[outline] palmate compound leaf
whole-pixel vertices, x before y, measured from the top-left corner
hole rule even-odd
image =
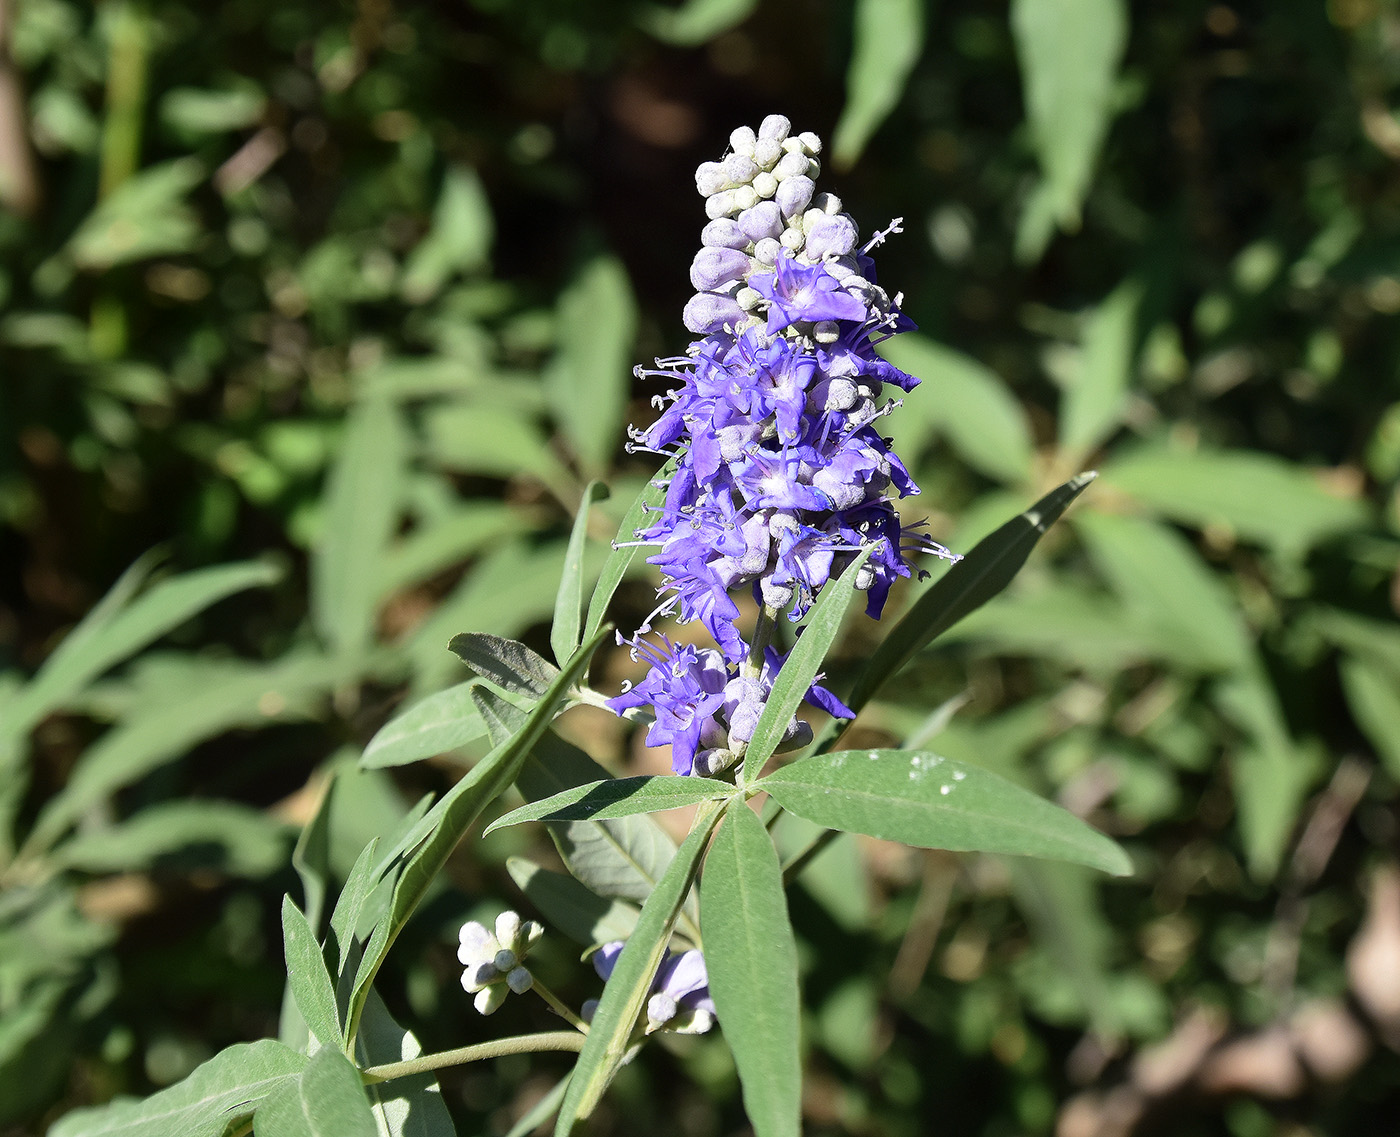
[[[827,828],[855,832],[915,846],[960,851],[979,851],[1053,859],[1086,865],[1116,875],[1128,875],[1133,867],[1121,847],[1067,811],[984,769],[955,762],[923,750],[874,749],[866,751],[840,751],[803,758],[762,779],[759,784],[785,809]]]
[[[797,948],[788,914],[778,855],[763,824],[744,801],[734,801],[726,811],[705,862],[701,884],[702,922],[709,987],[725,1039],[732,1051],[742,1084],[744,1107],[757,1137],[797,1137],[800,1131],[801,1077]]]
[[[561,821],[594,821],[662,811],[732,796],[736,791],[732,785],[721,781],[695,776],[637,776],[596,781],[568,789],[544,799],[518,808],[492,822],[484,831],[483,837],[499,828],[536,820]]]
[[[1051,491],[1030,508],[988,535],[926,591],[876,648],[847,703],[858,712],[883,684],[929,642],[1002,591],[1015,576],[1042,535],[1096,476],[1085,472]]]
[[[696,873],[709,837],[722,815],[717,807],[707,815],[703,806],[695,824],[660,881],[645,902],[635,930],[617,960],[590,1025],[589,1033],[574,1069],[556,1124],[555,1137],[568,1137],[578,1120],[589,1116],[627,1056],[633,1029],[647,1001],[651,981],[662,959],[673,926]]]
[[[121,1100],[106,1106],[76,1110],[52,1126],[47,1137],[222,1137],[252,1116],[256,1108],[270,1093],[297,1080],[308,1063],[307,1057],[274,1040],[232,1045],[204,1063],[182,1081],[150,1097],[138,1100]]]

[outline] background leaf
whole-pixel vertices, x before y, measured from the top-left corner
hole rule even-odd
[[[1011,25],[1023,78],[1026,113],[1031,139],[1043,177],[1026,207],[1017,234],[1016,249],[1020,259],[1037,260],[1057,225],[1066,232],[1079,229],[1080,213],[1112,114],[1112,90],[1127,39],[1128,15],[1123,0],[1012,0]]]
[[[832,162],[839,171],[849,169],[859,157],[868,140],[898,102],[923,47],[924,31],[924,4],[919,0],[857,0],[852,35],[852,53],[846,76],[846,101],[833,133]]]
[[[384,725],[369,742],[359,763],[365,768],[379,768],[407,764],[464,746],[486,735],[486,726],[472,699],[472,691],[477,685],[477,680],[471,680],[422,699]]]
[[[646,776],[612,778],[575,787],[513,810],[497,819],[485,831],[486,835],[499,828],[536,820],[556,821],[596,820],[657,812],[730,796],[736,791],[729,783],[696,776]]]

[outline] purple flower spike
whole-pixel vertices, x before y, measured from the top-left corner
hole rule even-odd
[[[765,643],[760,662],[740,625],[736,589],[747,589],[769,614],[801,620],[828,582],[868,549],[855,586],[867,592],[867,613],[878,618],[894,581],[913,574],[908,558],[918,553],[957,559],[899,516],[892,501],[919,491],[877,423],[899,403],[883,399],[884,384],[908,392],[918,381],[877,356],[876,343],[913,325],[876,281],[871,251],[899,227],[898,221],[861,246],[855,224],[831,194],[814,195],[820,139],[792,132],[786,119],[771,115],[757,131],[743,127],[731,134],[731,154],[696,171],[709,217],[690,275],[697,292],[685,306],[684,323],[699,336],[685,354],[638,373],[665,381],[658,420],[644,431],[632,430],[633,446],[676,460],[664,502],[635,534],[664,578],[654,613],[704,625],[716,647],[632,641],[634,655],[651,665],[644,679],[608,703],[620,715],[651,709],[648,745],[670,745],[676,774],[717,775],[737,763],[752,737],[784,658]],[[651,1022],[672,1024],[693,992],[683,977],[703,974],[703,965],[679,955],[652,990]],[[843,718],[853,714],[832,692],[814,682],[806,702]],[[784,730],[783,747],[804,746],[812,728],[794,716]]]

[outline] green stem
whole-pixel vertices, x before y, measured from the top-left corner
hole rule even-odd
[[[536,978],[532,982],[532,989],[558,1014],[583,1034],[587,1035],[588,1025],[580,1018],[549,989]]]
[[[509,1037],[504,1039],[422,1056],[414,1059],[367,1068],[361,1071],[362,1082],[372,1084],[457,1065],[511,1055],[551,1051],[565,1051],[578,1052],[583,1046],[586,1036],[576,1031],[559,1031]]]
[[[765,605],[760,611],[755,626],[749,654],[741,672],[748,678],[757,678],[761,673],[763,667],[766,648],[770,645],[776,627],[777,609]]]

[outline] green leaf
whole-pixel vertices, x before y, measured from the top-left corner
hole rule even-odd
[[[297,1080],[281,1086],[259,1105],[254,1120],[254,1129],[258,1137],[381,1137],[357,1069],[345,1055],[335,1048],[327,1046],[317,1051]]]
[[[881,685],[933,639],[1003,590],[1016,574],[1041,536],[1093,479],[1093,473],[1082,474],[1049,493],[1029,509],[982,540],[920,597],[911,610],[898,622],[876,649],[846,703],[858,712]]]
[[[612,629],[606,625],[587,642],[547,688],[519,731],[478,762],[471,772],[448,791],[423,820],[428,835],[409,856],[393,891],[388,919],[375,930],[356,977],[350,1019],[352,1034],[368,988],[390,946],[465,833],[483,809],[514,782],[523,764],[546,731],[559,705],[587,667],[595,651]]]
[[[651,816],[638,815],[601,821],[547,822],[546,826],[569,870],[587,887],[599,895],[642,903],[655,887],[676,854],[676,844]],[[544,735],[517,776],[516,788],[529,801],[538,801],[572,787],[606,779],[612,775],[575,746],[564,741],[551,731]],[[477,693],[494,740],[505,739],[519,727],[524,712],[485,691]],[[697,937],[699,929],[689,911],[681,917]]]
[[[337,954],[336,975],[342,974],[345,970],[359,923],[369,897],[378,882],[375,870],[378,863],[376,859],[379,842],[377,837],[372,839],[361,852],[345,882],[331,916],[330,925]]]
[[[478,680],[470,680],[427,697],[385,724],[370,740],[359,763],[362,768],[371,769],[402,765],[444,753],[475,741],[486,734],[486,726],[472,700],[471,692],[478,684]]]
[[[846,170],[853,166],[870,138],[899,101],[924,45],[924,0],[857,0],[854,17],[852,54],[846,75],[846,101],[833,133],[832,158],[836,170]]]
[[[481,501],[465,503],[421,521],[418,528],[392,545],[382,559],[377,594],[381,602],[393,594],[461,564],[469,557],[530,526],[530,517],[518,509],[500,502]]]
[[[208,568],[166,579],[135,597],[151,566],[151,558],[144,558],[133,565],[52,654],[36,676],[7,708],[0,734],[21,735],[47,714],[71,701],[92,680],[220,600],[248,588],[269,586],[281,578],[281,571],[271,564],[248,561]]]
[[[965,461],[988,477],[1015,484],[1029,482],[1035,450],[1026,413],[998,375],[972,358],[917,334],[905,334],[883,341],[878,353],[897,367],[924,380],[924,385],[905,397],[899,420],[907,424],[911,419],[944,436]],[[907,434],[908,426],[901,426],[901,437]]]
[[[1088,551],[1138,621],[1156,630],[1164,647],[1174,660],[1207,672],[1246,667],[1253,654],[1252,638],[1228,590],[1179,532],[1150,519],[1085,510],[1076,515],[1075,529],[1085,541]]]
[[[313,928],[319,927],[322,919],[326,893],[331,874],[331,812],[341,775],[332,768],[315,812],[300,832],[290,859],[302,883],[306,917]]]
[[[65,1116],[50,1129],[47,1137],[223,1137],[251,1117],[255,1109],[269,1094],[298,1081],[309,1059],[279,1043],[268,1039],[231,1046],[204,1063],[181,1082],[142,1100],[121,1099],[105,1106],[76,1110]]]
[[[50,846],[93,805],[182,754],[196,744],[235,727],[261,725],[300,713],[310,698],[341,680],[344,667],[317,656],[294,656],[273,667],[239,665],[227,668],[223,678],[181,701],[137,716],[108,731],[85,752],[67,786],[43,807],[26,844],[32,850]]]
[[[677,46],[691,47],[700,45],[735,27],[749,17],[757,7],[758,0],[688,0],[678,8],[650,5],[642,9],[638,16],[638,24],[661,41]]]
[[[557,678],[560,670],[522,643],[497,636],[478,633],[461,633],[451,640],[450,649],[469,667],[501,690],[533,698],[540,698]]]
[[[443,1100],[440,1087],[431,1072],[375,1083],[365,1087],[379,1134],[383,1137],[456,1137],[456,1131]],[[361,1068],[409,1060],[421,1056],[422,1048],[417,1038],[394,1021],[377,992],[371,990],[365,1006],[360,1029],[355,1041],[355,1059]]]
[[[350,411],[344,439],[328,480],[323,531],[313,551],[311,570],[311,604],[314,623],[323,640],[338,654],[356,654],[365,651],[373,642],[382,563],[400,516],[402,486],[408,455],[408,432],[398,409],[388,398],[376,397],[359,402]]]
[[[336,1002],[334,984],[315,934],[305,916],[289,896],[284,896],[282,906],[284,949],[289,987],[304,1020],[317,1040],[326,1048],[338,1047],[343,1040]]]
[[[876,750],[840,751],[803,758],[765,777],[758,784],[785,808],[826,828],[850,831],[916,846],[961,851],[981,851],[1070,861],[1122,876],[1132,872],[1128,858],[1115,843],[1063,809],[984,769],[950,761],[928,751]]]
[[[485,400],[470,402],[455,400],[427,412],[424,417],[429,454],[435,462],[451,470],[506,479],[533,476],[564,501],[577,492],[572,476],[555,455],[531,412]]]
[[[586,541],[590,507],[593,502],[606,499],[609,491],[601,482],[593,481],[585,488],[571,534],[551,627],[551,647],[558,662],[563,666],[580,642],[580,624],[582,619],[583,571],[583,555]]]
[[[707,856],[701,883],[702,926],[709,985],[725,1040],[732,1050],[742,1085],[745,1111],[757,1137],[796,1137],[800,1132],[801,1099],[800,1018],[797,951],[786,903],[778,857],[764,825],[742,800],[729,806]]]
[[[87,830],[67,840],[52,853],[56,864],[81,871],[101,873],[147,870],[153,867],[177,866],[186,871],[194,869],[213,870],[235,876],[258,878],[271,874],[285,865],[290,837],[287,827],[269,818],[265,813],[237,803],[213,801],[173,801],[154,804],[127,821],[101,829]]]
[[[1241,839],[1251,875],[1258,881],[1270,881],[1278,871],[1291,832],[1299,816],[1308,789],[1318,774],[1318,764],[1294,742],[1276,692],[1261,663],[1257,660],[1247,669],[1216,685],[1212,693],[1220,709],[1251,736],[1249,744],[1238,749],[1230,758],[1231,780],[1237,804]]]
[[[693,880],[710,835],[722,814],[718,809],[699,818],[642,910],[634,933],[628,940],[605,987],[565,1095],[555,1131],[556,1137],[567,1137],[579,1119],[590,1115],[623,1062],[628,1051],[631,1033],[648,999],[650,984],[661,962],[674,923]]]
[[[841,627],[855,594],[855,582],[872,550],[867,548],[849,564],[837,580],[828,582],[808,615],[801,635],[778,672],[765,705],[744,753],[741,781],[747,783],[755,779],[781,742],[785,731],[812,684]]]
[[[644,488],[627,511],[619,527],[611,552],[603,566],[589,604],[583,638],[589,638],[603,622],[607,608],[622,579],[641,550],[636,543],[636,531],[643,526],[649,511],[659,506],[664,499],[670,477],[674,474],[675,464],[673,460],[668,462]]]
[[[1343,689],[1356,722],[1371,742],[1378,756],[1393,778],[1400,780],[1400,676],[1374,664],[1370,660],[1348,655],[1339,662]]]
[[[1146,447],[1113,462],[1102,472],[1106,487],[1129,494],[1143,504],[1179,522],[1201,528],[1214,525],[1227,527],[1244,540],[1268,545],[1286,557],[1298,557],[1323,540],[1366,524],[1367,511],[1361,502],[1334,497],[1311,472],[1275,456],[1257,452],[1212,450],[1190,451]]]
[[[494,236],[494,224],[487,195],[475,170],[466,166],[453,166],[447,170],[434,212],[431,230],[409,255],[400,284],[402,296],[409,304],[422,304],[438,294],[450,278],[457,273],[470,274],[488,267],[490,251]]]
[[[1026,262],[1039,259],[1055,225],[1068,232],[1079,228],[1081,204],[1088,193],[1095,165],[1113,113],[1113,87],[1127,38],[1128,20],[1124,0],[1012,0],[1011,23],[1021,70],[1030,136],[1043,177],[1026,208],[1017,233],[1017,256]]]
[[[183,198],[204,179],[204,169],[197,159],[186,157],[142,169],[116,187],[77,228],[65,248],[77,268],[101,273],[119,264],[191,251],[203,233],[197,216]]]
[[[1143,293],[1142,283],[1130,278],[1107,297],[1089,319],[1069,385],[1063,396],[1059,428],[1059,439],[1066,465],[1073,469],[1121,424],[1126,407],[1136,347],[1137,312]]]
[[[560,298],[558,318],[558,352],[544,378],[556,422],[586,471],[596,474],[608,469],[624,430],[637,319],[635,302],[625,268],[614,256],[600,256],[589,263]]]
[[[248,82],[226,89],[206,89],[183,87],[170,89],[160,100],[159,113],[162,120],[179,131],[191,135],[214,134],[243,129],[257,124],[264,114],[267,99],[255,83]]]
[[[507,869],[516,885],[526,897],[545,917],[549,925],[587,947],[628,938],[635,928],[638,912],[636,906],[619,900],[601,897],[586,887],[573,876],[544,869],[523,858],[512,857],[507,860]]]
[[[705,800],[717,800],[733,795],[736,791],[732,784],[698,776],[638,776],[626,778],[609,778],[568,789],[542,800],[518,808],[492,822],[484,831],[483,836],[497,829],[535,820],[555,821],[596,820],[656,812],[692,805]]]

